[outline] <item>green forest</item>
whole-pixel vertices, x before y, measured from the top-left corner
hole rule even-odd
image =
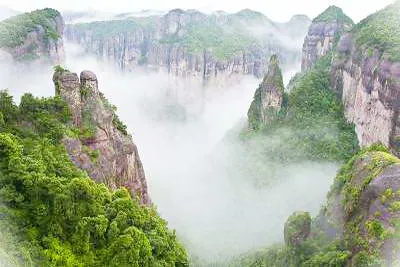
[[[133,199],[124,187],[112,193],[104,184],[97,184],[84,173],[75,167],[69,159],[61,140],[69,129],[70,113],[65,103],[59,96],[48,98],[36,98],[29,94],[23,96],[19,105],[14,104],[12,97],[3,90],[0,94],[0,197],[2,201],[0,209],[0,222],[1,228],[0,237],[2,241],[0,253],[12,266],[146,266],[188,266],[188,258],[185,250],[179,242],[174,232],[168,229],[166,221],[159,217],[155,208],[141,206],[137,199]]]

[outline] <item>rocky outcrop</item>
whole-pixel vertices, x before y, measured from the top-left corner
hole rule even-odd
[[[64,29],[64,22],[62,17],[59,12],[53,9],[46,8],[42,10],[38,10],[28,13],[26,13],[12,17],[0,22],[0,50],[11,55],[15,61],[26,62],[37,61],[42,63],[59,64],[64,58],[64,50],[62,37]]]
[[[57,94],[61,96],[67,103],[72,114],[73,121],[74,133],[64,138],[63,142],[72,161],[76,166],[87,172],[89,176],[97,182],[105,184],[114,190],[122,186],[128,188],[133,196],[138,197],[143,204],[150,204],[144,170],[136,146],[133,142],[131,136],[127,134],[126,128],[119,120],[114,111],[115,108],[107,101],[98,88],[98,81],[96,75],[89,71],[83,71],[80,76],[58,67],[53,78]]]
[[[347,120],[354,123],[357,135],[361,146],[366,146],[379,142],[391,148],[395,153],[399,153],[400,141],[400,121],[399,117],[400,95],[400,59],[397,50],[392,51],[391,47],[400,47],[398,29],[400,25],[397,18],[400,11],[400,3],[389,7],[371,16],[359,24],[349,33],[342,37],[336,50],[332,68],[332,86],[342,100]],[[382,17],[388,22],[384,25],[380,22]],[[387,31],[384,36],[378,37],[383,30]],[[370,38],[376,35],[375,39]]]
[[[351,253],[346,266],[364,266],[365,262],[372,263],[374,258],[383,259],[385,264],[378,266],[393,266],[400,252],[398,245],[400,241],[399,238],[400,228],[398,224],[400,217],[400,160],[392,155],[380,149],[371,149],[356,156],[339,172],[331,191],[328,195],[328,203],[315,223],[319,228],[312,231],[316,232],[322,229],[331,239],[340,238]]]
[[[311,230],[311,215],[307,212],[296,212],[291,215],[288,219],[285,224],[284,230],[284,234],[285,244],[290,247],[294,247],[299,246],[309,237]]]
[[[277,116],[283,105],[284,89],[282,74],[281,70],[279,66],[279,62],[278,57],[275,55],[271,57],[267,73],[259,87],[256,91],[252,102],[248,112],[248,116],[249,128],[255,130],[272,120]]]
[[[218,13],[207,15],[194,10],[184,11],[177,8],[162,16],[140,17],[121,20],[68,25],[65,32],[66,40],[82,45],[86,51],[96,55],[100,58],[113,63],[123,70],[130,71],[140,66],[155,70],[164,70],[172,74],[184,77],[198,77],[204,79],[209,79],[221,75],[248,74],[261,78],[265,73],[269,57],[278,52],[283,63],[294,63],[301,55],[301,45],[293,47],[294,38],[303,39],[304,35],[300,37],[293,35],[289,28],[296,27],[296,33],[304,31],[309,25],[306,17],[297,17],[296,24],[291,23],[279,25],[275,24],[260,13],[249,10],[245,10],[235,14]],[[305,23],[300,23],[303,19]]]
[[[331,51],[335,43],[344,32],[350,30],[354,24],[350,18],[346,16],[340,8],[333,6],[331,6],[316,18],[313,21],[306,36],[303,47],[302,64],[302,71],[308,71],[318,59],[326,55],[330,51]]]

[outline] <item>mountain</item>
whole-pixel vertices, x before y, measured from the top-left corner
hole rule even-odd
[[[53,78],[57,93],[61,98],[65,100],[71,112],[74,129],[72,134],[64,138],[63,142],[72,161],[79,168],[86,171],[90,177],[99,183],[103,183],[113,190],[121,187],[125,187],[129,190],[133,197],[138,197],[141,203],[148,205],[150,204],[144,170],[136,146],[127,132],[126,127],[119,119],[115,112],[115,107],[109,103],[102,93],[99,91],[97,78],[95,74],[89,71],[84,71],[80,74],[80,78],[75,74],[61,68],[58,68]]]
[[[158,15],[146,17],[132,17],[128,19],[67,25],[65,33],[66,40],[77,43],[83,46],[85,50],[113,63],[125,70],[132,70],[139,66],[144,66],[151,69],[163,69],[178,76],[197,77],[208,79],[219,75],[246,74],[251,74],[257,77],[262,77],[268,65],[269,57],[273,54],[279,54],[283,64],[292,64],[300,57],[300,45],[296,45],[304,36],[293,36],[290,27],[296,27],[300,33],[305,31],[308,26],[307,22],[296,24],[291,23],[279,25],[271,21],[261,13],[247,9],[234,14],[219,12],[207,15],[195,10],[188,10],[174,9],[162,16]],[[302,22],[305,17],[298,17]]]
[[[331,6],[317,17],[313,21],[306,36],[303,47],[302,66],[302,71],[310,70],[314,62],[329,52],[337,41],[338,37],[351,28],[354,24],[352,20],[348,16],[343,13],[342,9],[335,6]]]
[[[45,8],[47,9],[37,10],[29,13],[25,13],[12,17],[0,22],[0,52],[9,54],[15,61],[25,62],[28,61],[36,61],[45,62],[53,64],[58,64],[63,60],[64,52],[62,37],[64,28],[64,22],[59,12],[53,9]]]
[[[349,32],[341,38],[334,53],[334,60],[332,65],[331,82],[333,89],[342,99],[347,120],[354,123],[361,146],[367,146],[379,142],[391,148],[394,153],[399,153],[400,127],[399,110],[400,88],[400,59],[399,54],[400,50],[400,22],[399,18],[400,8],[400,3],[398,2],[374,14],[361,21]]]
[[[248,254],[234,260],[231,266],[398,266],[399,262],[400,226],[399,222],[400,214],[400,159],[396,156],[399,152],[396,141],[398,137],[398,108],[400,76],[398,50],[400,46],[399,29],[400,2],[397,2],[370,16],[351,28],[342,25],[350,25],[351,21],[337,7],[331,7],[315,19],[305,40],[305,47],[310,47],[310,40],[317,40],[317,44],[328,43],[316,57],[313,49],[305,50],[305,58],[310,60],[306,68],[292,80],[291,89],[287,94],[288,100],[283,114],[275,120],[264,122],[261,128],[252,130],[252,135],[269,137],[278,127],[291,131],[296,128],[304,129],[303,137],[285,157],[309,146],[315,149],[323,144],[321,134],[316,132],[314,127],[333,132],[331,142],[340,135],[360,144],[362,150],[357,153],[353,150],[336,158],[348,159],[338,173],[324,205],[317,216],[312,218],[308,212],[299,211],[290,216],[284,226],[284,243],[267,249]],[[332,32],[328,35],[315,35],[313,29],[318,25],[330,25],[333,18],[336,29],[341,28],[332,40]],[[339,155],[339,150],[333,149],[333,143],[326,142],[322,151],[310,150],[319,155],[315,158],[323,159],[327,151],[332,151],[334,155]],[[327,118],[335,113],[339,121],[347,121],[330,130],[326,126],[333,124]],[[337,21],[346,22],[337,28]],[[276,107],[270,104],[266,109]],[[354,154],[351,158],[342,156]]]
[[[96,77],[92,72],[86,71],[82,72],[79,79],[77,75],[57,66],[54,76],[56,91],[56,97],[37,98],[30,94],[24,94],[18,106],[13,102],[13,98],[5,91],[0,91],[0,237],[2,241],[0,245],[1,266],[188,266],[188,258],[185,250],[176,237],[175,232],[168,229],[167,224],[159,215],[149,200],[142,166],[135,146],[122,123],[115,114],[115,109],[98,90]]]
[[[275,55],[271,57],[270,62],[267,73],[259,87],[255,93],[254,99],[252,103],[248,112],[249,123],[250,129],[258,129],[262,124],[266,124],[278,116],[278,114],[281,110],[283,103],[284,94],[284,90],[283,79],[281,70],[279,66],[279,62],[278,57]]]

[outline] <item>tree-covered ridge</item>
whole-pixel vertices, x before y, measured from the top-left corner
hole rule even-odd
[[[367,17],[367,18],[363,20],[354,27],[351,33],[356,37],[356,43],[358,47],[364,50],[369,50],[373,52],[375,49],[382,53],[387,58],[392,61],[400,61],[400,2],[397,1],[395,4],[390,5],[384,9]]]
[[[342,104],[330,87],[330,70],[331,54],[320,59],[313,67],[312,70],[301,75],[298,75],[296,80],[292,82],[292,89],[285,97],[278,119],[271,121],[256,131],[252,131],[243,135],[247,141],[255,140],[259,140],[261,147],[263,144],[262,138],[268,139],[272,136],[279,136],[280,145],[276,147],[266,142],[265,150],[265,154],[275,157],[277,161],[288,160],[303,159],[343,161],[349,159],[358,149],[358,141],[354,130],[354,126],[346,122],[344,117]]]
[[[350,26],[354,24],[353,20],[350,18],[344,13],[342,9],[336,6],[332,5],[322,13],[313,20],[314,23],[323,22],[337,22],[337,23],[350,25]]]
[[[11,48],[15,47],[23,43],[27,35],[31,32],[39,30],[41,27],[45,32],[45,36],[46,40],[54,39],[55,40],[59,39],[60,37],[55,27],[55,22],[54,21],[56,18],[61,16],[58,11],[50,8],[45,8],[47,9],[37,10],[32,12],[26,13],[12,17],[0,22],[0,47],[4,47]]]
[[[88,266],[187,266],[188,262],[186,252],[177,240],[175,233],[167,228],[167,223],[159,217],[154,208],[141,206],[137,200],[131,198],[127,190],[122,188],[112,193],[104,184],[97,184],[71,162],[60,140],[69,129],[67,125],[71,118],[66,104],[60,97],[46,98],[36,98],[29,94],[22,96],[20,106],[15,105],[11,96],[4,92],[0,92],[0,198],[2,202],[0,209],[0,236],[2,240],[1,255],[5,254],[13,266]]]

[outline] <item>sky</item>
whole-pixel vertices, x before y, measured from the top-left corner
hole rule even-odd
[[[5,6],[20,11],[27,11],[47,7],[51,7],[60,10],[66,10],[81,11],[91,9],[107,12],[128,12],[139,11],[145,9],[152,9],[164,11],[176,8],[189,9],[197,9],[206,12],[221,10],[229,12],[235,12],[245,8],[248,8],[262,12],[270,18],[276,21],[287,21],[295,14],[306,14],[311,18],[315,17],[330,5],[336,5],[342,8],[356,22],[362,19],[368,15],[380,9],[393,2],[393,0],[249,0],[243,1],[221,0],[195,0],[197,1],[189,0],[139,0],[135,1],[127,0],[115,0],[111,1],[105,0],[32,0],[0,0],[0,6]]]

